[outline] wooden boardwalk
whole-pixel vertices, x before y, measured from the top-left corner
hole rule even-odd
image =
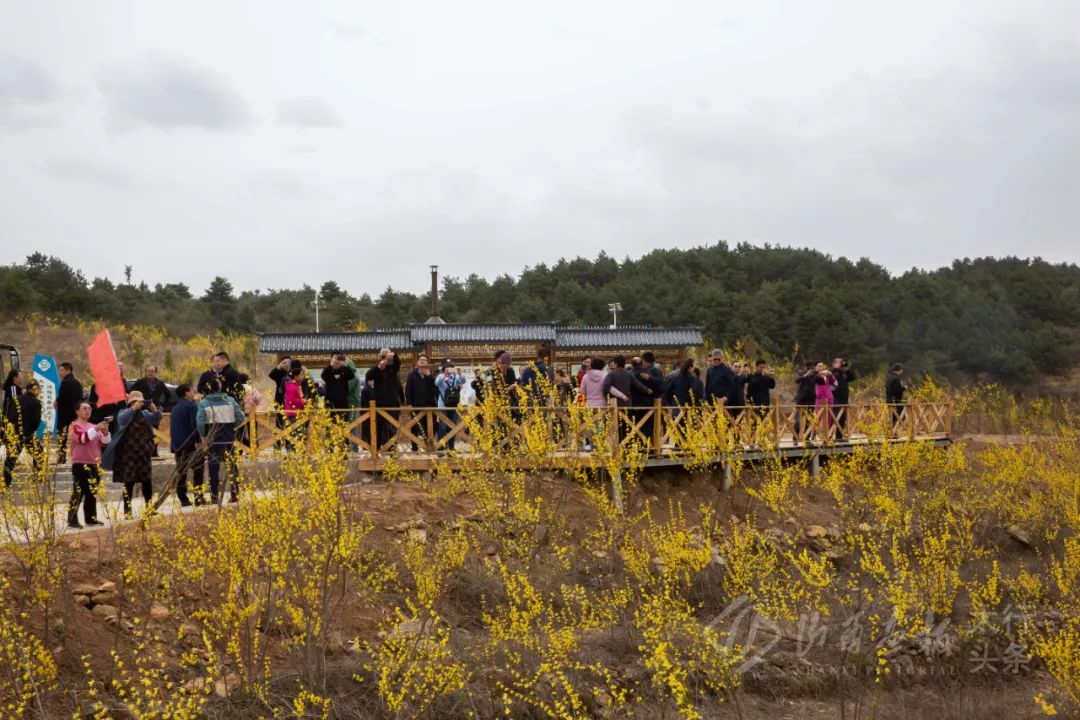
[[[481,453],[505,455],[512,464],[558,468],[588,464],[597,454],[608,460],[632,448],[647,466],[718,464],[732,459],[753,460],[768,456],[813,458],[854,451],[862,447],[913,441],[947,444],[950,440],[953,407],[945,403],[916,403],[894,406],[881,403],[837,406],[826,409],[778,405],[762,408],[727,408],[721,405],[666,407],[657,402],[652,407],[618,408],[551,407],[466,406],[456,411],[434,408],[378,408],[373,405],[354,411],[331,411],[343,441],[351,442],[360,471],[382,472],[390,461],[403,470],[428,470],[438,464],[451,466],[473,463]],[[293,422],[281,425],[277,412],[261,410],[249,418],[236,452],[257,459],[283,448],[304,446],[314,417],[303,414]],[[167,448],[167,419],[158,433]]]

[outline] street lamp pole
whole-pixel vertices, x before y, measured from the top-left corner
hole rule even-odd
[[[613,319],[612,328],[617,328],[617,313],[622,310],[621,304],[616,302],[617,303],[609,303],[609,309],[613,315]]]
[[[314,299],[312,303],[315,309],[315,313],[316,333],[320,332],[319,310],[321,303],[320,293],[316,290],[314,293]]]

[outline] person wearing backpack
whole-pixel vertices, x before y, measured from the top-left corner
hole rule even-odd
[[[442,371],[436,379],[436,385],[438,392],[438,407],[445,410],[445,415],[448,422],[439,421],[437,432],[439,440],[451,432],[451,426],[459,423],[459,417],[457,409],[461,401],[461,394],[465,381],[464,377],[459,373],[451,360],[447,359],[442,364]],[[456,435],[448,440],[446,446],[449,450],[453,450],[455,446]]]
[[[220,505],[224,497],[226,487],[219,480],[221,464],[226,464],[226,485],[231,478],[230,503],[239,502],[239,470],[233,446],[239,430],[246,420],[241,404],[225,390],[225,384],[217,379],[212,379],[206,388],[212,391],[199,401],[196,414],[196,426],[202,442],[207,444],[207,460],[210,482],[211,498],[215,504]]]

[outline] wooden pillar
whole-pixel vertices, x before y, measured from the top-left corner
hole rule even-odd
[[[661,399],[657,397],[654,401],[653,409],[651,447],[652,453],[655,457],[659,457],[662,451],[663,443],[663,408]]]
[[[618,459],[619,463],[612,463],[613,473],[610,478],[611,497],[620,515],[624,511],[621,480],[621,465],[619,431],[619,418],[620,414],[617,402],[613,397],[609,405],[609,415],[610,419],[608,433],[609,450],[613,459]]]
[[[722,490],[726,491],[730,490],[733,484],[733,471],[730,459],[725,458],[723,465],[723,471]]]
[[[377,411],[375,401],[369,401],[369,450],[372,460],[378,459],[379,442],[377,430],[378,425],[377,420]]]
[[[820,468],[820,453],[815,452],[811,457],[810,466],[810,476],[813,478],[817,478],[819,476]]]

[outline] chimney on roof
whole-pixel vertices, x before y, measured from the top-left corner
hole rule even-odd
[[[431,316],[425,322],[425,324],[445,324],[445,321],[439,316],[438,309],[438,265],[431,265]]]

